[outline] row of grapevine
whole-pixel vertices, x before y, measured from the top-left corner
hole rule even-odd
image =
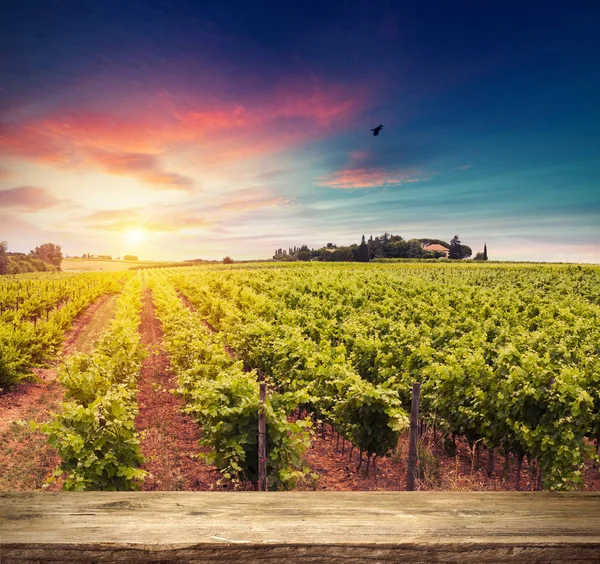
[[[346,359],[344,347],[336,347],[325,341],[317,342],[301,332],[300,328],[292,324],[271,322],[273,312],[261,317],[260,297],[244,292],[239,293],[238,307],[223,300],[216,291],[204,289],[202,279],[182,275],[173,277],[174,283],[199,311],[218,328],[223,330],[230,344],[248,365],[268,375],[281,390],[306,393],[304,406],[320,419],[329,423],[358,449],[369,458],[386,455],[397,446],[399,432],[407,426],[408,419],[396,392],[388,386],[372,384],[361,378]],[[221,291],[226,295],[225,287],[236,282],[222,280]]]
[[[202,430],[201,443],[212,451],[210,459],[226,479],[243,485],[251,481],[255,486],[258,479],[258,415],[261,408],[259,400],[259,385],[254,372],[245,372],[241,361],[235,360],[225,351],[222,340],[215,337],[201,322],[200,318],[183,305],[172,286],[156,271],[149,281],[164,333],[165,343],[171,359],[171,367],[177,375],[179,384],[178,391],[186,401],[185,411],[197,421]],[[289,489],[307,472],[302,463],[302,455],[308,443],[308,421],[293,421],[288,417],[299,401],[304,399],[302,395],[271,393],[263,406],[267,423],[267,476],[270,489]]]
[[[450,435],[464,435],[471,444],[481,443],[514,454],[519,462],[526,456],[540,466],[545,487],[555,489],[571,488],[581,484],[584,460],[593,454],[589,441],[600,435],[600,360],[599,307],[596,299],[600,285],[599,268],[591,267],[460,265],[310,265],[287,268],[204,268],[172,275],[173,280],[209,321],[229,334],[230,343],[249,364],[277,377],[284,387],[320,382],[319,370],[327,370],[333,354],[337,364],[348,366],[373,386],[392,391],[408,408],[411,381],[422,382],[422,410],[428,422]]]
[[[141,344],[138,328],[140,322],[141,298],[141,281],[139,277],[133,277],[128,281],[118,302],[116,315],[108,329],[98,341],[92,354],[74,354],[61,368],[59,380],[66,390],[66,397],[59,412],[50,423],[42,425],[42,431],[49,435],[49,443],[57,449],[62,461],[59,469],[54,475],[64,476],[63,489],[75,491],[90,490],[122,490],[139,489],[139,483],[146,473],[139,468],[142,461],[138,435],[135,429],[137,378],[145,353]]]
[[[0,318],[0,390],[15,383],[29,372],[32,366],[36,366],[56,353],[61,344],[65,331],[69,328],[76,316],[94,301],[104,294],[121,290],[123,281],[128,275],[121,273],[72,276],[50,282],[40,276],[30,279],[5,282],[2,287],[7,303],[19,303],[18,309],[5,308]],[[45,314],[40,321],[35,315],[40,316],[43,311]]]
[[[122,274],[89,273],[83,274],[39,274],[35,277],[25,277],[21,275],[0,278],[0,323],[16,325],[20,323],[29,321],[34,322],[48,316],[52,310],[57,309],[74,297],[78,297],[85,293],[94,286],[105,283],[107,278],[122,278]]]

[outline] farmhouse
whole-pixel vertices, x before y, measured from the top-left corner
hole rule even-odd
[[[434,251],[443,252],[445,257],[447,258],[448,256],[448,249],[445,247],[439,244],[430,244],[423,247],[423,251]]]

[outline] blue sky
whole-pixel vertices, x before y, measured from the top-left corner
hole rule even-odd
[[[597,97],[600,85],[600,8],[596,2],[406,2],[162,1],[78,2],[29,2],[11,5],[0,22],[0,128],[0,240],[8,240],[9,250],[26,251],[46,241],[60,244],[66,254],[135,254],[148,259],[223,258],[270,258],[275,248],[299,245],[349,244],[385,232],[411,237],[451,238],[456,234],[476,252],[487,242],[490,259],[600,262],[600,111]],[[380,123],[385,127],[377,138],[369,130]]]

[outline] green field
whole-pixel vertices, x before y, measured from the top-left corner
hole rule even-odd
[[[269,484],[276,488],[292,488],[307,473],[301,459],[308,442],[308,428],[318,422],[329,425],[370,463],[393,454],[407,425],[413,381],[421,384],[421,416],[423,427],[440,436],[450,453],[458,437],[470,446],[517,462],[517,488],[522,463],[546,489],[571,489],[584,486],[584,469],[596,456],[594,446],[600,439],[600,267],[585,265],[438,263],[261,263],[153,269],[126,273],[39,274],[10,277],[0,287],[0,329],[4,338],[0,351],[0,375],[8,385],[51,356],[72,319],[87,305],[107,292],[120,292],[118,314],[92,355],[71,360],[60,376],[70,399],[52,428],[52,442],[65,457],[69,488],[78,489],[134,488],[140,456],[133,422],[136,414],[135,381],[141,358],[138,330],[142,293],[154,302],[150,316],[160,319],[163,339],[186,411],[202,428],[202,444],[209,449],[219,472],[236,483],[256,482],[257,417],[260,410],[267,410]],[[259,380],[267,383],[269,391],[264,409],[258,401]],[[98,455],[99,443],[112,452],[106,476],[103,470],[107,454]],[[99,442],[106,429],[97,421],[110,420],[113,431]]]

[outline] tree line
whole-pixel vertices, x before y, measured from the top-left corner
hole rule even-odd
[[[367,241],[363,234],[360,244],[354,244],[347,246],[338,246],[330,242],[318,249],[312,249],[305,245],[291,247],[287,249],[281,248],[276,249],[272,259],[279,261],[305,261],[316,260],[330,262],[367,262],[374,259],[388,258],[417,259],[437,259],[441,258],[458,259],[464,259],[472,257],[472,249],[468,245],[462,244],[458,236],[454,236],[450,243],[443,240],[427,238],[405,240],[399,235],[384,234],[376,237],[371,236]],[[487,260],[487,248],[485,244],[483,252],[478,252],[472,260]]]
[[[60,271],[63,257],[60,246],[52,243],[46,243],[32,250],[28,254],[16,252],[8,252],[8,246],[6,241],[0,241],[0,275],[42,271]]]

